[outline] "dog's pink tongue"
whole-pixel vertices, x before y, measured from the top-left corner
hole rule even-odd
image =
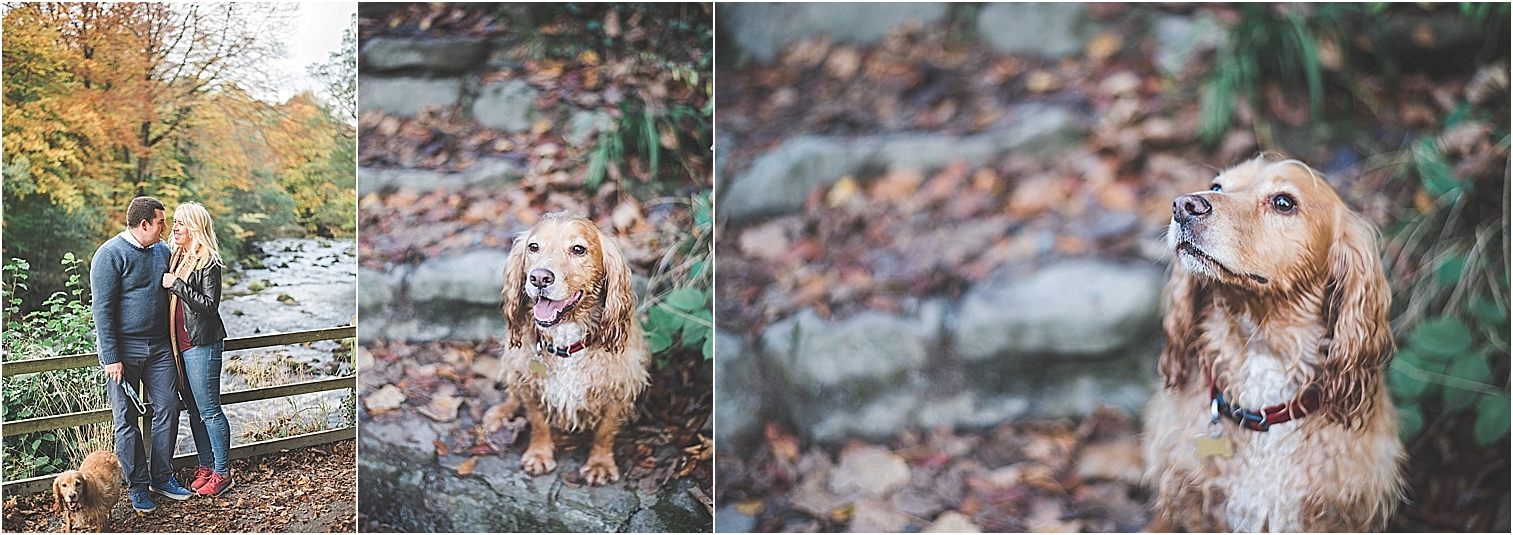
[[[535,319],[542,322],[550,322],[556,319],[557,317],[567,304],[567,300],[555,301],[544,298],[539,298],[535,304],[533,310]]]

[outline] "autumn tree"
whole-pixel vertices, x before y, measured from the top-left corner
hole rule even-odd
[[[310,65],[307,69],[311,76],[325,85],[326,92],[329,93],[333,116],[355,125],[357,108],[357,72],[356,14],[351,17],[351,24],[343,33],[343,41],[340,49],[330,53],[327,61]]]
[[[214,213],[227,253],[236,253],[249,239],[309,230],[332,234],[352,230],[341,221],[340,210],[355,210],[353,170],[341,169],[342,158],[352,160],[352,127],[319,112],[307,97],[283,105],[259,101],[250,94],[266,94],[280,80],[269,68],[283,50],[276,34],[286,28],[292,4],[18,3],[4,9],[4,160],[5,256],[25,258],[38,269],[32,278],[32,303],[63,285],[49,268],[67,251],[87,258],[96,245],[121,229],[124,207],[133,195],[155,195],[171,208],[188,199],[202,202]],[[345,201],[330,188],[349,188]]]

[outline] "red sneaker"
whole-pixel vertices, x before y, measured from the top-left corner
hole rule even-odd
[[[205,485],[198,489],[198,494],[205,496],[215,496],[231,488],[236,484],[230,476],[212,472]]]
[[[214,473],[211,467],[201,465],[197,468],[190,486],[188,487],[192,490],[197,490],[206,484],[211,474]]]

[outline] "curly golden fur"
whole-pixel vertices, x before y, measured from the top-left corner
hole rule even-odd
[[[640,325],[634,318],[635,305],[630,272],[615,238],[599,230],[589,219],[556,212],[548,215],[514,241],[506,262],[503,309],[509,325],[509,342],[502,359],[500,377],[508,386],[509,398],[485,414],[485,429],[496,430],[524,405],[532,434],[521,464],[528,474],[541,475],[555,470],[553,428],[571,431],[593,429],[593,446],[580,473],[591,486],[618,481],[619,473],[613,454],[614,437],[633,412],[635,399],[648,384],[649,353]],[[542,344],[565,348],[581,343],[582,349],[564,357],[539,349]]]
[[[1395,348],[1387,317],[1391,296],[1377,252],[1377,231],[1366,219],[1349,209],[1325,179],[1301,162],[1259,157],[1219,174],[1210,190],[1177,197],[1167,239],[1177,258],[1166,290],[1168,308],[1163,326],[1168,342],[1158,364],[1164,383],[1145,410],[1145,482],[1155,490],[1153,531],[1366,531],[1382,529],[1401,499],[1403,449],[1397,437],[1396,413],[1385,389],[1383,371]],[[1236,404],[1251,410],[1292,402],[1310,391],[1322,404],[1310,415],[1255,432],[1222,417],[1216,430],[1210,423],[1210,384]],[[1234,456],[1195,457],[1194,438],[1218,431],[1234,440]]]
[[[124,479],[124,474],[113,452],[97,451],[88,455],[78,470],[65,471],[53,480],[54,510],[63,517],[65,532],[87,531],[92,532],[106,531],[111,509],[119,499]]]

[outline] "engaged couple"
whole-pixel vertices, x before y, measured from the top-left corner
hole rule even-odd
[[[99,359],[107,377],[107,391],[113,414],[116,455],[127,479],[132,507],[142,515],[157,510],[149,491],[176,500],[187,500],[192,494],[215,496],[235,486],[229,467],[229,424],[220,407],[220,380],[225,329],[219,314],[222,263],[210,215],[201,204],[187,202],[179,205],[172,217],[171,247],[161,241],[166,225],[165,206],[154,197],[135,197],[127,209],[127,229],[98,247],[90,270]],[[199,465],[187,490],[174,478],[172,461],[178,433],[178,411],[187,409]],[[144,400],[152,404],[150,460],[134,418],[145,414]],[[145,392],[137,392],[135,385],[141,384]]]

